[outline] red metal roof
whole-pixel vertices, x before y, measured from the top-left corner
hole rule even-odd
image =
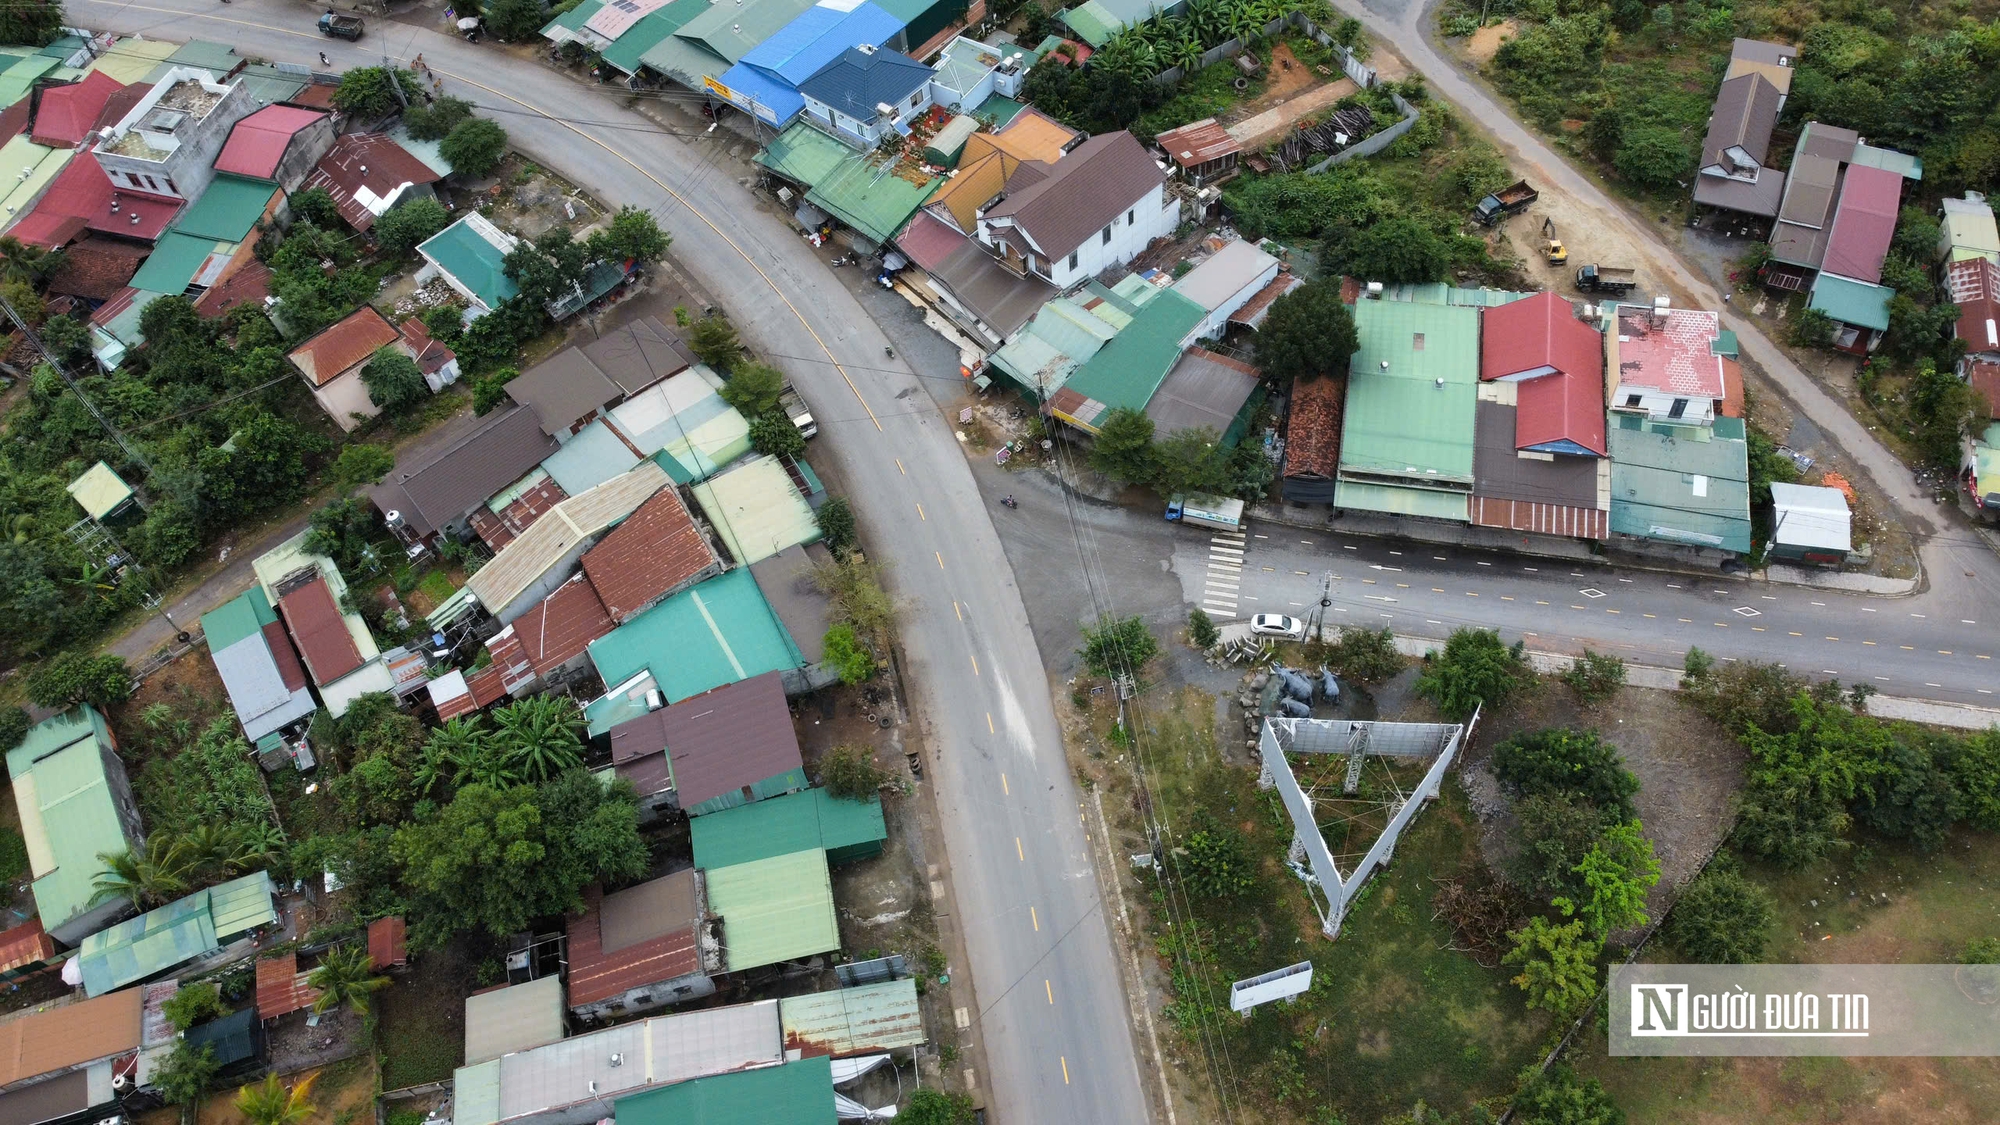
[[[500,669],[490,665],[465,677],[469,695],[477,708],[484,709],[507,697],[507,692]]]
[[[612,621],[622,624],[663,598],[688,585],[720,564],[718,557],[699,526],[694,521],[676,486],[668,485],[642,504],[627,520],[581,557],[582,565]]]
[[[1565,441],[1574,443],[1600,456],[1606,455],[1606,422],[1602,382],[1599,376],[1565,372],[1528,380],[1518,385],[1515,442],[1517,449],[1529,449]]]
[[[125,85],[100,71],[91,71],[76,83],[46,88],[42,90],[31,137],[34,143],[51,147],[73,148],[81,144],[95,126],[108,100]]]
[[[623,891],[607,899],[596,886],[586,892],[584,913],[568,921],[568,1004],[573,1007],[597,1003],[647,985],[673,980],[701,970],[699,935],[701,911],[697,872],[688,870]],[[638,928],[606,923],[607,916],[629,906]],[[638,940],[619,946],[621,938]]]
[[[491,666],[499,669],[503,681],[510,693],[515,692],[531,682],[537,675],[514,628],[510,625],[487,641],[486,646],[491,658]]]
[[[1302,279],[1289,272],[1288,268],[1282,267],[1280,273],[1229,316],[1228,323],[1243,325],[1254,329],[1261,324],[1270,307],[1277,299],[1303,283]]]
[[[697,695],[654,713],[661,717],[676,787],[683,809],[802,767],[801,753],[779,673],[774,671]]]
[[[278,167],[293,136],[327,116],[319,111],[274,103],[241,119],[234,127],[229,138],[214,164],[214,170],[265,179],[275,179]]]
[[[115,125],[122,121],[153,88],[153,84],[141,82],[127,85],[114,92],[105,102],[92,126],[94,132]]]
[[[333,84],[310,83],[285,101],[290,104],[329,110],[332,106],[332,97],[338,87]]]
[[[115,188],[97,161],[86,154],[69,162],[44,193],[31,214],[81,217],[91,230],[149,242],[154,241],[180,211],[183,201],[144,194],[128,188]]]
[[[368,947],[371,959],[377,968],[388,968],[407,964],[408,957],[405,920],[398,915],[376,919],[367,926]]]
[[[0,111],[0,146],[28,131],[31,123],[29,98],[23,97],[4,109]]]
[[[88,228],[81,217],[51,212],[44,213],[30,212],[6,230],[7,234],[25,243],[53,249],[65,246],[82,234]]]
[[[399,331],[405,345],[412,354],[420,370],[427,375],[434,374],[447,364],[456,358],[453,350],[432,337],[420,318],[410,317],[400,326]]]
[[[27,922],[0,933],[0,972],[9,972],[28,968],[53,956],[57,951],[55,940],[45,933],[39,918],[30,918]]]
[[[1718,314],[1704,310],[1670,309],[1663,314],[1642,306],[1618,306],[1616,330],[1618,334],[1618,384],[1718,400],[1725,395],[1720,358],[1712,349],[1720,334]]]
[[[221,316],[239,305],[255,302],[260,303],[270,294],[271,270],[253,257],[209,287],[195,304],[196,314],[211,318]]]
[[[579,574],[554,591],[512,624],[512,633],[523,657],[538,675],[546,675],[584,652],[590,642],[611,632],[614,626],[596,590],[586,576]]]
[[[354,197],[365,188],[378,197],[388,197],[405,184],[429,184],[441,179],[437,173],[386,135],[374,133],[356,133],[340,137],[304,184],[304,188],[321,187],[332,196],[342,217],[357,230],[366,231],[372,227],[376,216]]]
[[[926,271],[933,271],[953,252],[965,243],[967,237],[926,211],[920,209],[896,240],[897,248],[915,264]]]
[[[2000,352],[2000,267],[1982,257],[1949,263],[1946,279],[1948,294],[1960,313],[1954,329],[1955,336],[1965,342],[1967,353]]]
[[[1480,379],[1489,381],[1532,372],[1569,372],[1601,379],[1604,343],[1600,333],[1576,318],[1573,305],[1558,293],[1545,291],[1528,298],[1482,310]]]
[[[1903,179],[1898,173],[1860,165],[1848,166],[1820,270],[1873,284],[1880,281],[1882,265],[1894,236]]]
[[[1605,540],[1609,533],[1609,511],[1556,503],[1524,501],[1475,495],[1471,500],[1470,517],[1474,525],[1517,531]]]
[[[1156,142],[1172,161],[1184,168],[1191,168],[1241,152],[1241,144],[1211,116],[1156,135]]]
[[[382,315],[371,306],[363,305],[360,309],[311,337],[288,355],[291,360],[314,386],[323,386],[348,370],[367,361],[381,348],[398,340],[397,332]]]
[[[298,971],[296,953],[288,953],[280,957],[259,960],[256,964],[256,1003],[260,1019],[269,1020],[310,1006],[319,997],[319,992],[307,986],[306,981],[310,974]]]
[[[282,622],[273,621],[262,626],[261,631],[280,673],[282,682],[288,691],[298,691],[307,685],[306,673],[295,650]]]
[[[355,642],[323,576],[318,575],[280,598],[279,609],[317,685],[324,686],[351,672],[363,663]]]

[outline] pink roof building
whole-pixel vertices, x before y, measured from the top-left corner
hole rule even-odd
[[[320,111],[275,103],[256,111],[236,123],[215,163],[215,170],[278,182],[288,193],[297,190],[336,141],[331,115]]]
[[[1722,357],[1713,350],[1720,337],[1719,315],[1703,310],[1617,305],[1614,329],[1606,334],[1606,378],[1609,406],[1614,411],[1643,413],[1660,420],[1702,425],[1712,424],[1717,405],[1727,396]]]
[[[1898,215],[1903,177],[1892,171],[1855,164],[1848,167],[1830,232],[1826,253],[1820,268],[1825,272],[1873,284],[1880,283],[1882,265],[1894,235]]]

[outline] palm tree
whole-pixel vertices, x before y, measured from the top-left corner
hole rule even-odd
[[[496,711],[494,717],[498,728],[493,738],[525,780],[537,783],[546,781],[581,764],[581,719],[573,702],[565,697],[531,697]]]
[[[261,832],[255,839],[238,827],[204,822],[185,833],[178,842],[185,846],[191,872],[200,878],[221,877],[235,874],[253,867],[266,853]]]
[[[369,994],[391,983],[388,977],[374,974],[372,958],[364,944],[349,944],[328,951],[308,978],[308,985],[321,993],[312,1005],[314,1013],[322,1013],[344,1004],[357,1015],[366,1017],[369,1010]]]
[[[93,904],[109,899],[123,898],[139,909],[162,904],[178,896],[187,889],[195,872],[193,857],[184,841],[164,833],[156,833],[151,840],[117,853],[99,853],[97,858],[107,866],[94,881]]]
[[[316,1112],[317,1107],[308,1100],[318,1073],[309,1075],[287,1091],[276,1073],[266,1075],[261,1084],[242,1086],[235,1100],[236,1107],[250,1125],[300,1125]]]
[[[462,775],[468,772],[469,764],[476,761],[483,755],[492,738],[476,714],[469,717],[455,718],[431,732],[422,750],[413,777],[421,794],[428,795],[439,782],[445,780],[447,769]]]
[[[38,246],[23,242],[11,235],[0,236],[0,279],[38,282],[48,277],[61,262],[60,255]]]

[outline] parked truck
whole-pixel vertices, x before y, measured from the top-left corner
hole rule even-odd
[[[809,440],[817,435],[817,425],[803,399],[788,382],[783,388],[778,402],[780,407],[804,439]]]
[[[363,36],[364,22],[359,16],[338,14],[328,9],[319,19],[318,28],[322,35],[353,41],[357,41]]]
[[[1491,226],[1506,216],[1523,212],[1538,199],[1538,192],[1524,180],[1484,198],[1475,207],[1474,218],[1483,225]]]
[[[1238,532],[1242,530],[1242,517],[1245,504],[1241,499],[1196,495],[1176,495],[1170,499],[1165,514],[1166,521],[1188,523],[1220,530]]]
[[[1619,295],[1625,295],[1637,285],[1636,269],[1626,267],[1615,267],[1590,264],[1579,267],[1576,273],[1576,284],[1581,291]]]

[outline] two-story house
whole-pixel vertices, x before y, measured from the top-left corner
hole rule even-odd
[[[121,120],[101,132],[91,152],[115,189],[191,201],[199,198],[215,175],[215,165],[236,123],[260,107],[242,83],[219,83],[208,70],[178,66],[167,73]]]
[[[798,86],[806,114],[828,131],[851,144],[873,149],[890,130],[908,136],[910,123],[932,103],[932,69],[900,52],[865,45],[849,48]]]
[[[1712,425],[1726,394],[1722,354],[1715,349],[1721,338],[1719,315],[1711,311],[1674,308],[1662,297],[1653,306],[1605,305],[1616,319],[1605,334],[1606,399],[1612,412],[1643,415],[1653,420],[1691,426]]]
[[[1153,239],[1171,235],[1180,221],[1180,200],[1165,193],[1166,172],[1129,131],[1097,135],[1069,152],[1033,182],[1001,196],[977,214],[977,237],[1013,269],[1038,275],[1062,291],[1135,258]]]

